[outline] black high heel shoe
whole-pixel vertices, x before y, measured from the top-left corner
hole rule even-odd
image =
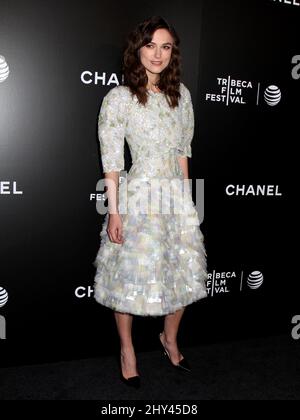
[[[123,375],[122,372],[121,362],[119,359],[120,376],[120,380],[127,385],[127,386],[136,388],[136,389],[140,388],[141,385],[140,376],[138,375],[133,376],[126,379]]]
[[[172,366],[176,368],[177,369],[188,371],[190,372],[191,370],[191,368],[187,360],[184,358],[175,365],[171,360],[169,353],[162,343],[161,339],[160,338],[161,337],[163,333],[159,333],[159,339],[160,342],[163,348],[164,355],[168,357],[168,359]]]
[[[133,387],[137,389],[140,388],[140,376],[136,375],[138,376],[129,377],[127,380],[123,375],[121,371],[120,373],[120,378],[122,382],[131,387]]]

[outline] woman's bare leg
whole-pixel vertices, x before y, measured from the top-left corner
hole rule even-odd
[[[134,348],[132,341],[132,327],[133,315],[129,314],[119,313],[121,312],[114,311],[115,318],[120,339],[120,348],[121,365],[123,376],[127,379],[131,377],[139,374],[137,370],[136,363],[136,358]]]
[[[183,355],[180,352],[177,345],[177,336],[179,325],[185,309],[185,307],[177,311],[173,314],[169,314],[165,316],[164,325],[164,329],[163,333],[160,337],[162,343],[166,348],[169,352],[172,363],[176,364],[183,359]]]

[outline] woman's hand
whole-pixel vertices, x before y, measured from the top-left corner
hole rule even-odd
[[[109,219],[108,224],[107,231],[110,241],[115,243],[122,244],[123,244],[124,240],[123,235],[122,237],[123,227],[123,223],[121,217],[118,213],[114,214],[109,214]]]

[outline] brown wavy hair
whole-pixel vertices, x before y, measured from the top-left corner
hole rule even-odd
[[[124,78],[123,86],[128,86],[132,94],[137,96],[139,102],[145,106],[148,98],[147,85],[148,79],[144,65],[141,62],[139,56],[139,49],[152,41],[153,34],[158,29],[163,28],[168,30],[173,39],[173,46],[170,61],[167,67],[161,72],[158,87],[166,96],[169,105],[173,108],[177,106],[180,95],[181,57],[179,49],[180,40],[174,28],[164,18],[155,15],[138,24],[134,30],[128,34],[123,51],[123,58],[122,67]]]

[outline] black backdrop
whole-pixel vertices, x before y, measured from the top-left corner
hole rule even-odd
[[[92,264],[98,248],[102,217],[96,212],[97,181],[103,176],[97,134],[97,117],[104,94],[121,81],[121,51],[127,33],[140,21],[153,14],[160,14],[174,25],[181,39],[183,70],[182,79],[191,91],[195,113],[195,132],[190,163],[190,177],[205,180],[205,214],[201,228],[205,236],[208,259],[210,297],[188,307],[182,322],[179,339],[187,345],[281,333],[290,334],[291,319],[297,310],[297,277],[288,272],[292,262],[287,251],[293,216],[288,210],[288,193],[295,177],[296,121],[299,105],[299,45],[296,41],[296,29],[299,25],[300,9],[297,1],[283,2],[271,0],[228,0],[125,2],[121,1],[51,2],[0,1],[0,213],[0,267],[1,365],[95,356],[118,350],[118,339],[112,311],[94,302],[92,289],[95,270]],[[136,350],[154,349],[163,319],[135,317],[133,331]],[[269,194],[237,194],[237,188],[268,187]],[[130,166],[130,155],[126,144],[125,151],[127,170]],[[254,289],[250,279],[258,280],[260,287]],[[276,104],[270,105],[268,92]]]

